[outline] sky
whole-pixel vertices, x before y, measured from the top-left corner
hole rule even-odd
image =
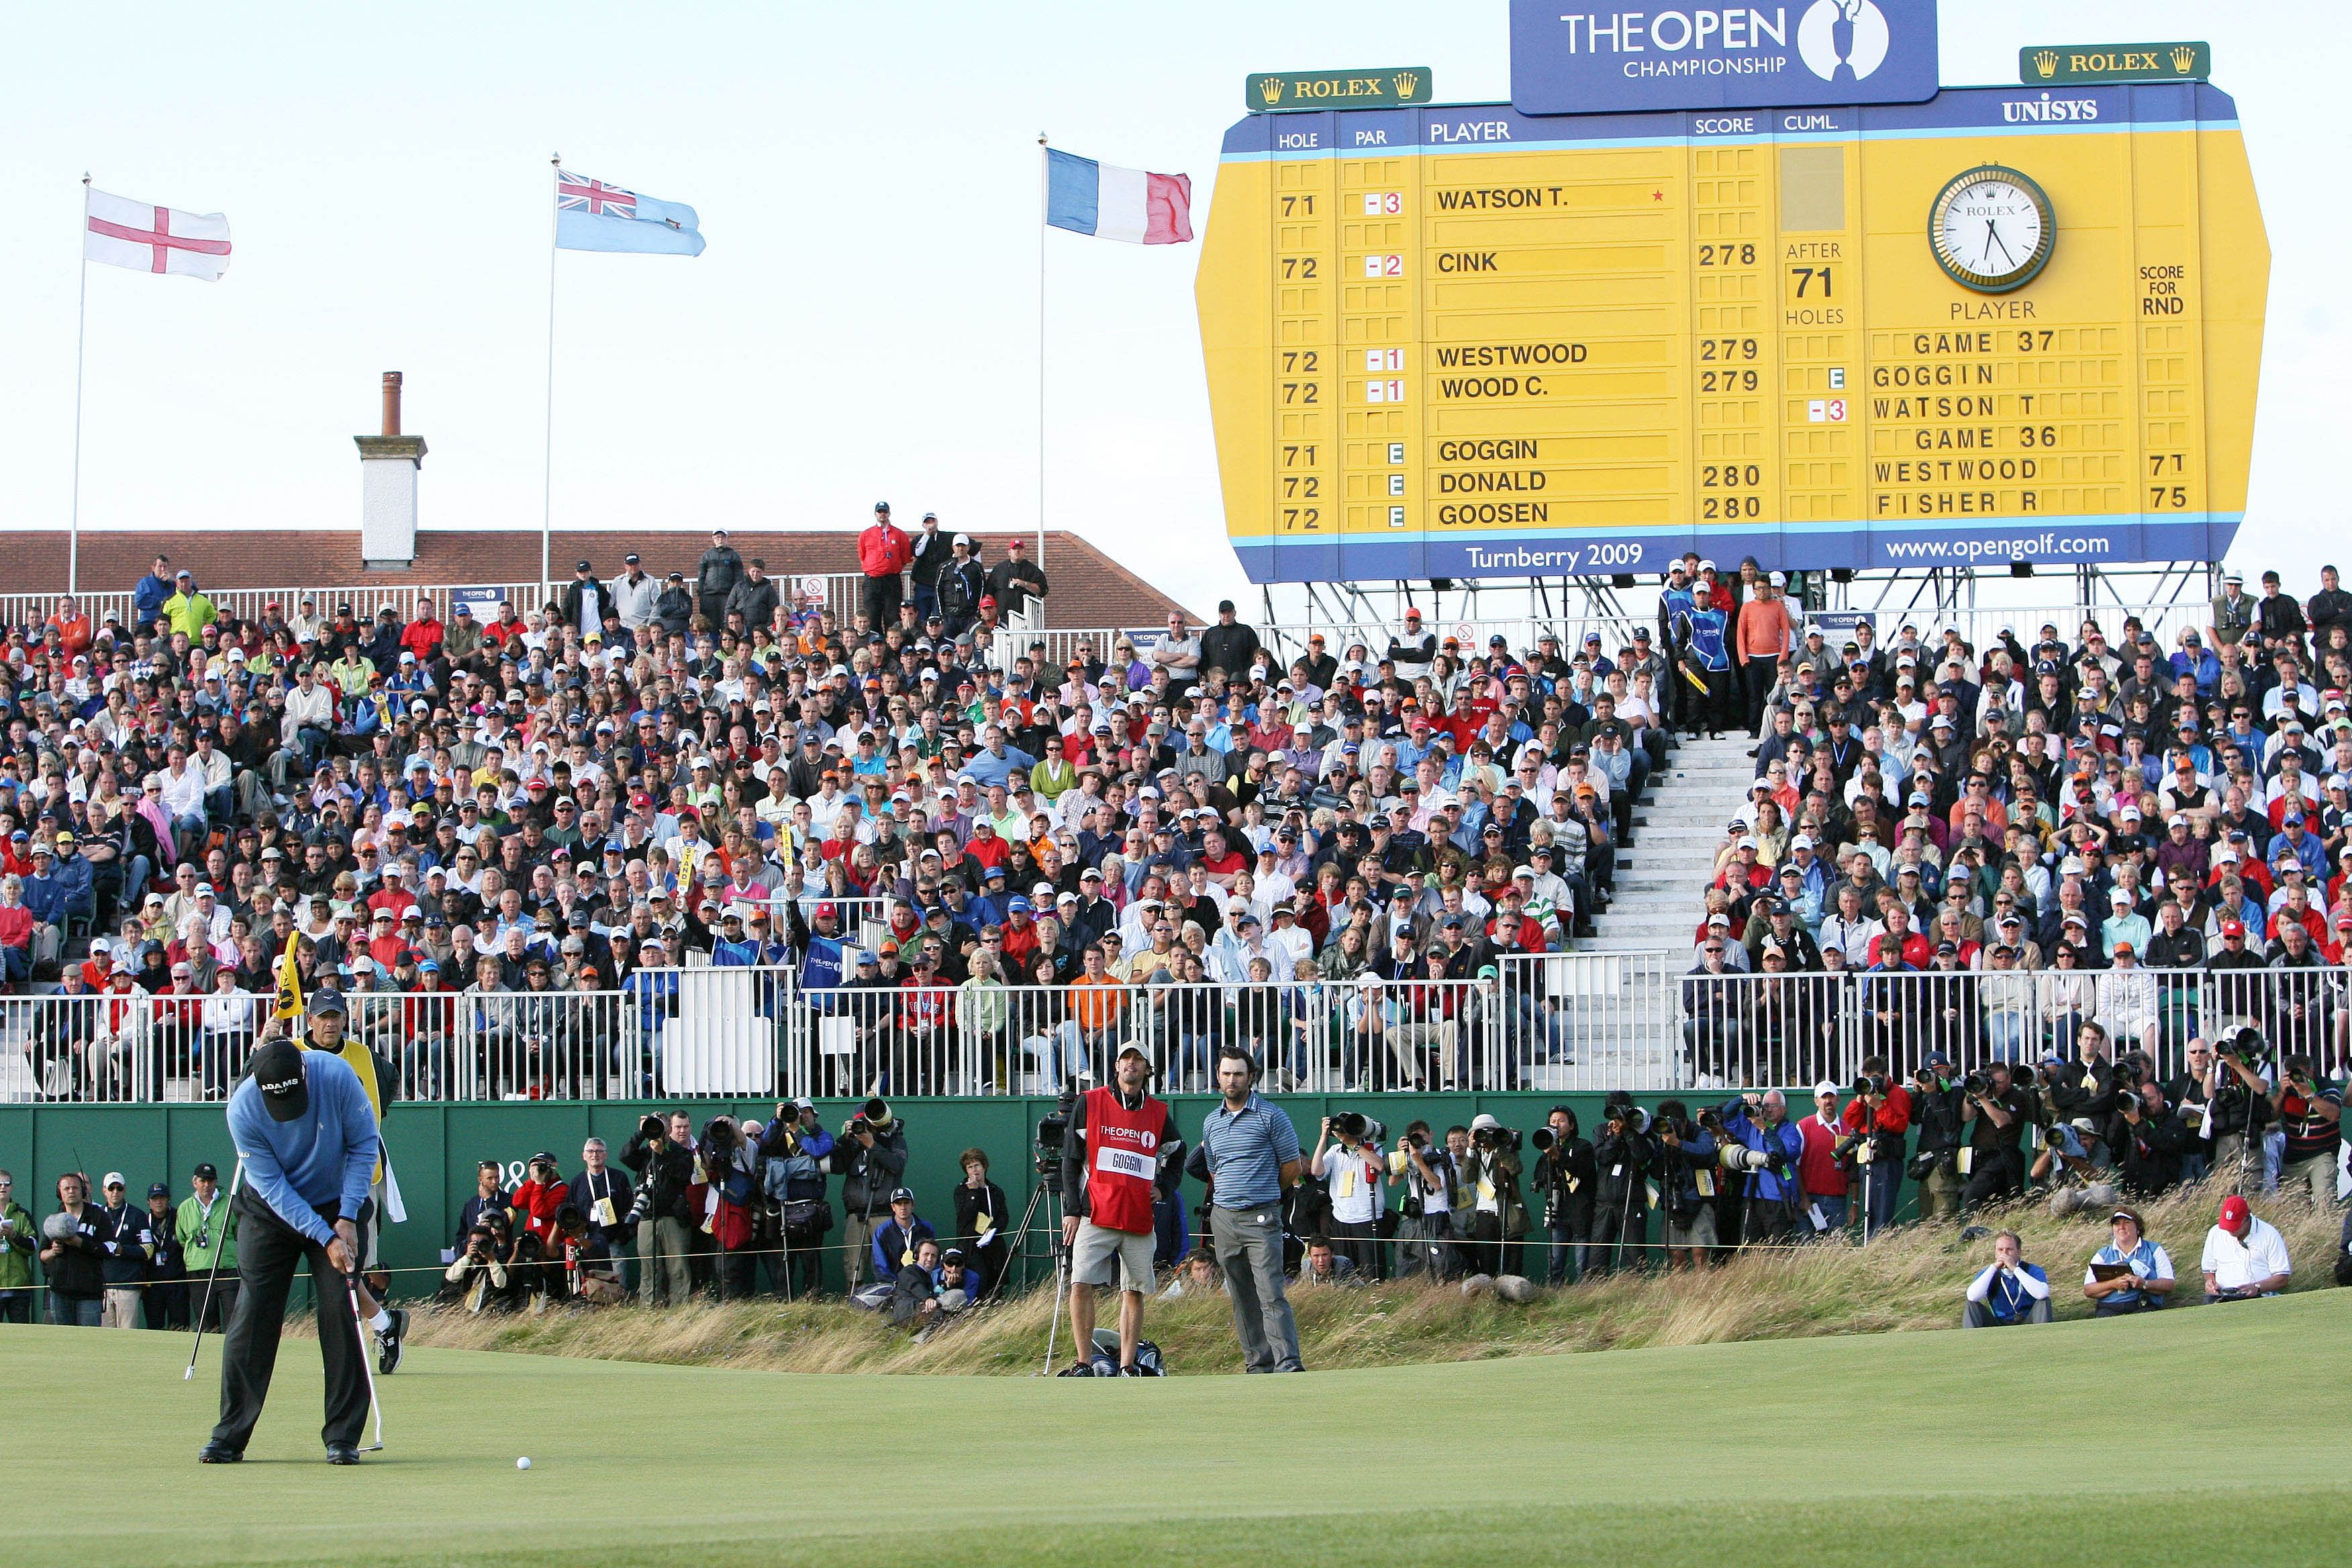
[[[357,527],[356,435],[376,429],[380,372],[405,373],[406,429],[427,438],[420,514],[425,528],[538,528],[548,411],[551,154],[572,170],[698,208],[709,249],[698,259],[563,253],[556,261],[551,513],[560,528],[858,528],[876,501],[992,535],[1036,528],[1040,512],[1038,137],[1101,161],[1192,175],[1196,218],[1206,219],[1219,145],[1250,70],[1427,66],[1440,102],[1508,99],[1506,0],[1104,4],[635,5],[162,5],[14,7],[0,71],[0,130],[16,214],[0,254],[0,528],[65,530],[72,506],[79,185],[231,219],[236,253],[221,284],[89,268],[80,517],[85,529]],[[2273,256],[2252,497],[2231,564],[2311,581],[2347,517],[2343,417],[2352,404],[2352,316],[2336,294],[2352,233],[2342,190],[2349,135],[2330,66],[2342,13],[2314,4],[1943,2],[1940,36],[1944,83],[2012,82],[2021,44],[2205,38],[2241,113]],[[1247,589],[1224,537],[1192,289],[1198,246],[1130,247],[1054,231],[1045,237],[1045,511],[1196,607]]]

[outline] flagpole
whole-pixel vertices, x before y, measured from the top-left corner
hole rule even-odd
[[[561,159],[559,152],[550,156],[554,188],[551,194],[550,284],[547,340],[546,396],[543,447],[541,563],[539,583],[542,604],[545,600],[551,577],[551,491],[552,380],[555,353],[555,306],[557,243],[560,220],[560,179]]]
[[[82,429],[83,381],[86,341],[87,244],[89,229],[90,175],[86,172],[82,179],[84,189],[84,221],[77,242],[80,259],[78,305],[77,372],[69,530],[68,595],[78,595],[79,536],[79,489]]]
[[[1038,506],[1035,564],[1042,571],[1045,553],[1046,502],[1046,237],[1050,209],[1050,158],[1047,134],[1042,131],[1037,138],[1040,150],[1040,204],[1039,225],[1037,397],[1037,464]]]

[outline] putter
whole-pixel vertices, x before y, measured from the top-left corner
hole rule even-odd
[[[380,1452],[384,1447],[381,1405],[378,1399],[365,1324],[361,1318],[356,1285],[348,1275],[346,1279],[348,1298],[351,1303],[356,1340],[363,1373],[366,1378],[374,1424],[374,1442],[361,1452]]]
[[[209,1315],[209,1305],[217,1278],[220,1245],[214,1247],[214,1264],[208,1271],[206,1286],[202,1307],[196,1320],[195,1331],[189,1364],[184,1374],[184,1382],[193,1380],[200,1352],[205,1323]],[[241,1183],[242,1163],[240,1159],[234,1167],[231,1188],[224,1199],[221,1221],[223,1228],[222,1245],[226,1243],[227,1224],[226,1203],[235,1197],[237,1186]]]

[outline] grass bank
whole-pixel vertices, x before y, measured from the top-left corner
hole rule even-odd
[[[1321,1370],[1955,1327],[1964,1284],[1990,1258],[1988,1240],[1960,1241],[1960,1226],[1920,1224],[1875,1237],[1868,1247],[1834,1244],[1747,1252],[1706,1271],[1627,1274],[1538,1295],[1526,1305],[1464,1297],[1456,1288],[1401,1284],[1292,1291],[1306,1363]],[[415,1313],[414,1344],[660,1363],[814,1373],[1025,1374],[1040,1366],[1048,1335],[1050,1291],[1001,1303],[919,1341],[869,1314],[834,1301],[788,1306],[772,1300],[652,1311],[628,1307],[488,1318],[427,1308]],[[2060,1318],[2090,1316],[2077,1287],[2090,1255],[2107,1239],[2104,1215],[2053,1219],[2040,1206],[2021,1206],[1982,1221],[2021,1232],[2027,1258],[2050,1273]],[[1241,1362],[1223,1296],[1209,1300],[1150,1302],[1146,1331],[1184,1373],[1239,1372]],[[2146,1205],[2150,1235],[2172,1253],[2186,1302],[2199,1299],[2198,1263],[2217,1198],[2197,1192]],[[2257,1206],[2284,1235],[2296,1267],[2294,1290],[2327,1287],[2341,1217],[2281,1201]]]

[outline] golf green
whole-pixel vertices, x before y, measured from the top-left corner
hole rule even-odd
[[[2352,1292],[2324,1291],[2260,1304],[1993,1333],[1934,1332],[1716,1345],[1257,1378],[1096,1381],[796,1375],[419,1349],[381,1388],[388,1448],[354,1469],[321,1462],[317,1351],[287,1343],[268,1412],[242,1466],[196,1465],[218,1395],[214,1346],[194,1383],[182,1381],[188,1342],[176,1334],[0,1329],[0,1448],[16,1507],[0,1532],[0,1563],[89,1567],[273,1563],[530,1564],[991,1563],[1592,1561],[1642,1564],[2043,1563],[2065,1560],[2247,1564],[2342,1563],[2352,1501],[2344,1435],[2352,1414]]]

